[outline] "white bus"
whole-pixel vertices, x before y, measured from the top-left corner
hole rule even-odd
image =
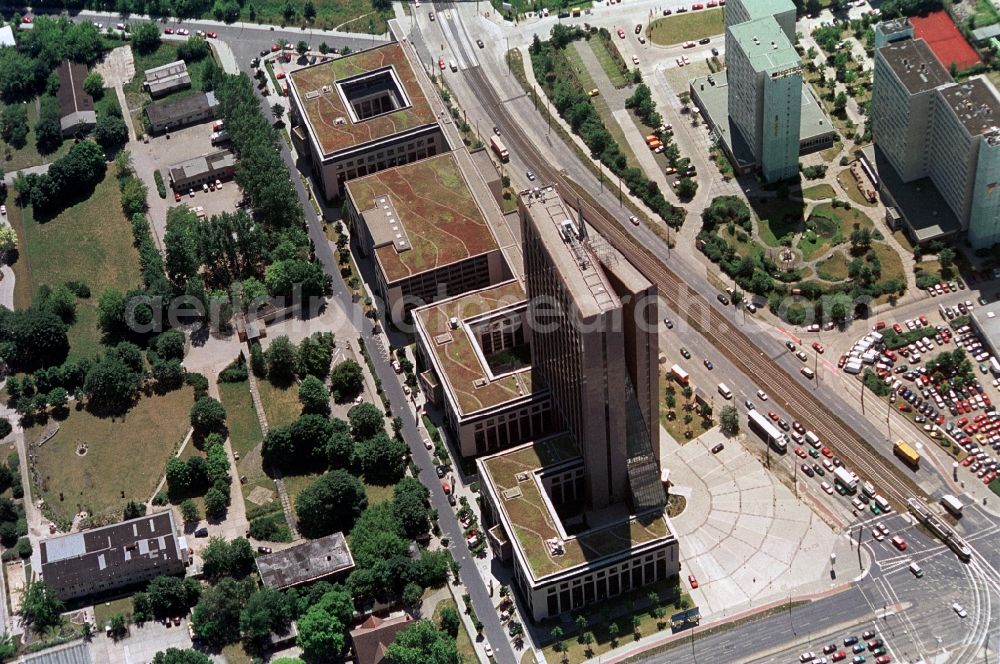
[[[947,494],[942,497],[940,501],[947,511],[957,518],[962,516],[963,505],[961,501],[953,495]]]
[[[756,410],[750,410],[748,413],[748,422],[749,428],[759,436],[771,447],[780,453],[785,453],[787,450],[787,439],[784,434],[775,427],[766,417]]]

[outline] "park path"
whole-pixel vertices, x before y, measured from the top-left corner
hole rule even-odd
[[[271,469],[272,474],[286,520],[293,539],[299,538],[295,516],[287,490],[280,471],[276,469]],[[269,431],[269,427],[260,396],[256,379],[252,371],[248,371],[248,378],[252,399],[262,433],[266,437]]]

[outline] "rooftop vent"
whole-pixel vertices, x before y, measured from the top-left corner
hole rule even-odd
[[[346,119],[343,117],[337,117],[334,121],[334,125],[340,126],[346,124]]]
[[[516,474],[516,478],[518,482],[523,482],[528,480],[530,475],[526,472],[521,472]]]
[[[453,330],[454,330],[458,329],[459,325],[459,321],[457,317],[451,317],[449,320],[449,327]]]
[[[485,378],[477,378],[473,383],[473,384],[476,388],[480,388],[484,387],[488,384],[488,380]]]
[[[322,92],[325,94],[330,94],[332,91],[332,86],[328,85],[323,85],[322,88]]]
[[[314,90],[306,92],[305,97],[306,100],[312,100],[317,98],[320,96],[320,92],[317,90]]]

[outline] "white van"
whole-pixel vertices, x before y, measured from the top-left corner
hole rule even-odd
[[[909,569],[914,576],[918,578],[922,577],[924,573],[921,567],[915,562],[911,562],[909,565]]]
[[[732,393],[729,387],[723,383],[718,384],[718,392],[724,399],[729,400],[732,398]]]
[[[808,379],[812,380],[815,376],[815,372],[811,368],[803,367],[799,370],[801,374]]]
[[[806,431],[805,436],[805,440],[814,448],[819,448],[821,445],[821,441],[815,433],[811,431]]]
[[[456,72],[458,71],[458,67],[456,61],[454,60],[450,60],[450,67],[451,71]]]

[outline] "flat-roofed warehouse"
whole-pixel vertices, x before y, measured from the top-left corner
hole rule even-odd
[[[190,555],[185,538],[176,534],[172,510],[158,513],[103,527],[40,541],[41,576],[45,583],[64,601],[109,592],[148,581],[157,576],[182,574]]]
[[[333,575],[346,573],[354,568],[354,560],[342,533],[338,532],[326,536],[258,557],[256,562],[263,584],[270,589],[278,590],[297,585],[314,582]]]
[[[199,187],[217,179],[222,180],[231,178],[235,172],[235,156],[228,150],[221,150],[207,154],[199,156],[169,167],[168,171],[172,188],[183,193],[185,189]]]
[[[394,42],[296,70],[289,75],[289,88],[291,135],[299,154],[307,155],[327,200],[342,196],[345,181],[445,152],[449,147],[415,69],[421,64],[411,62],[409,53],[398,43]]]
[[[144,71],[145,79],[144,86],[149,92],[152,97],[163,96],[175,91],[191,87],[191,79],[186,64],[183,59]]]
[[[500,210],[489,201],[478,201],[453,154],[449,152],[389,169],[347,182],[347,214],[362,254],[374,257],[378,289],[394,320],[401,320],[404,312],[413,307],[501,282],[510,278],[510,270],[487,221],[489,214],[495,214],[495,222],[500,223]]]

